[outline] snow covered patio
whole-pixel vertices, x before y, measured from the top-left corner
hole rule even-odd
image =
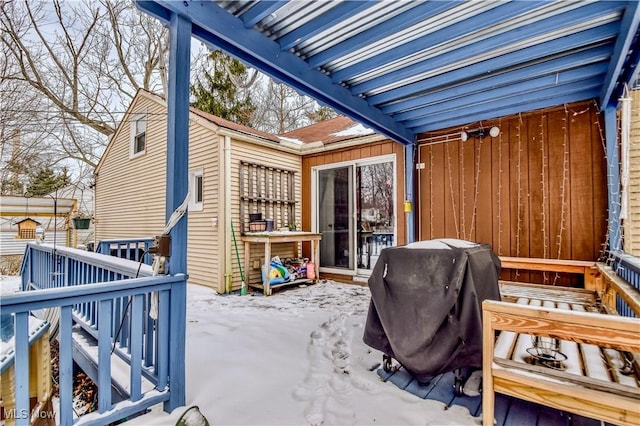
[[[454,396],[451,373],[434,378],[429,385],[420,385],[402,369],[389,375],[380,370],[381,353],[366,346],[362,339],[370,298],[369,288],[322,280],[318,285],[294,287],[264,298],[261,293],[220,295],[208,288],[192,285],[187,285],[185,349],[185,402],[166,413],[160,404],[152,404],[150,412],[130,420],[129,424],[174,424],[189,407],[198,406],[211,424],[277,425],[288,424],[395,424],[480,424],[481,396]],[[498,394],[495,401],[495,413],[500,425],[534,425],[540,419],[549,424],[600,424],[598,421],[546,408]],[[4,277],[0,282],[3,303],[11,303],[6,296],[20,288],[20,277]],[[524,260],[503,259],[503,268],[525,267]],[[110,283],[88,285],[99,290]],[[513,289],[505,292],[504,283],[501,295],[515,294]],[[526,286],[517,285],[519,293],[526,292]],[[473,386],[465,386],[465,394],[472,390]],[[32,296],[49,290],[32,291]],[[603,285],[603,296],[610,293]],[[120,263],[133,262],[119,258]],[[591,275],[591,267],[583,270]],[[138,409],[122,417],[129,417]]]
[[[369,288],[327,281],[309,287],[291,288],[265,298],[257,293],[243,297],[235,295],[221,296],[206,288],[192,285],[188,286],[186,353],[186,407],[197,405],[211,424],[242,425],[292,425],[307,424],[348,425],[398,424],[478,425],[480,418],[473,417],[466,408],[456,405],[449,407],[440,401],[420,399],[390,383],[383,382],[376,373],[382,358],[381,353],[366,346],[362,338],[370,296]],[[133,425],[164,425],[174,423],[187,408],[181,407],[168,414],[159,405],[148,414],[127,422]]]

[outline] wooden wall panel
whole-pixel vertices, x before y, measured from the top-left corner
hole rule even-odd
[[[420,160],[426,166],[416,174],[419,181],[419,240],[446,237],[466,239],[490,244],[498,255],[511,256],[595,260],[599,257],[606,237],[606,165],[598,123],[600,116],[594,103],[585,102],[541,110],[482,123],[484,127],[499,126],[501,132],[498,137],[471,138],[465,142],[457,140],[420,146]],[[515,272],[508,278],[520,280],[530,279],[553,284],[557,277]],[[429,139],[429,134],[419,136],[421,140]],[[453,135],[460,128],[447,131]]]

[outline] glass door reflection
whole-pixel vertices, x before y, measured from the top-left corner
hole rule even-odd
[[[359,270],[371,271],[375,265],[381,250],[394,245],[394,189],[393,162],[386,162],[356,166],[357,227],[357,265]]]
[[[353,166],[348,166],[318,171],[318,229],[322,234],[322,239],[320,243],[320,267],[354,269],[353,230]]]

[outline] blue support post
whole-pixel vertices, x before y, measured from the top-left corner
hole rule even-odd
[[[615,106],[609,105],[604,109],[605,129],[607,164],[608,203],[609,251],[617,251],[621,250],[620,201],[620,184],[619,161],[619,156],[617,144],[617,119]]]
[[[189,114],[190,49],[192,25],[190,21],[175,13],[170,16],[169,26],[170,36],[168,106],[166,210],[167,221],[175,209],[181,205],[188,192],[189,149],[188,144]],[[170,313],[171,320],[169,337],[172,350],[169,359],[170,399],[164,405],[165,411],[169,412],[177,407],[185,404],[185,338],[186,316],[186,289],[184,283],[172,286],[171,294]],[[187,264],[187,216],[185,215],[174,227],[171,232],[171,248],[169,262],[169,273],[173,275],[186,274]]]
[[[414,168],[415,166],[413,160],[415,149],[415,145],[405,145],[405,202],[410,203],[411,211],[405,212],[406,224],[406,229],[407,233],[406,238],[406,243],[411,243],[415,241],[414,210]]]

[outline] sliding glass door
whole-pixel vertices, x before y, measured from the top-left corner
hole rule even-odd
[[[343,163],[333,167],[330,165],[318,167],[314,172],[316,193],[315,206],[316,229],[323,234],[320,246],[320,265],[325,271],[355,275],[368,275],[374,267],[381,250],[395,244],[396,217],[395,208],[395,164],[393,156],[381,158]]]
[[[354,262],[353,255],[353,219],[353,166],[349,166],[318,171],[318,229],[323,235],[320,244],[320,251],[321,255],[320,266],[324,267],[344,269],[353,269]]]

